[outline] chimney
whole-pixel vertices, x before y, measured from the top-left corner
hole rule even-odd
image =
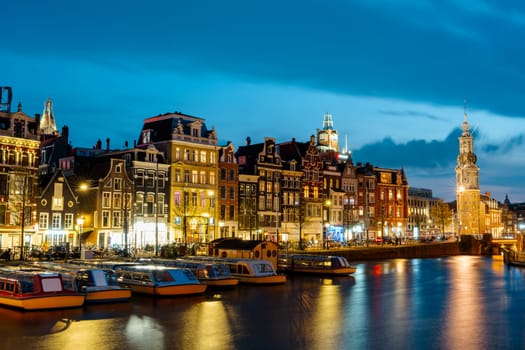
[[[106,151],[109,151],[110,149],[110,138],[106,138]]]

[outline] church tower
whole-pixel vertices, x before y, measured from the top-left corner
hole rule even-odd
[[[465,110],[462,126],[462,134],[459,138],[459,154],[457,159],[456,174],[456,193],[459,234],[480,234],[480,200],[479,177],[479,168],[476,164],[477,158],[474,152],[473,137],[470,131],[470,126],[467,120],[467,115]]]
[[[323,121],[323,128],[317,130],[318,143],[318,147],[321,152],[332,151],[336,153],[339,151],[338,140],[338,134],[336,130],[334,130],[333,120],[331,114],[325,113]]]
[[[50,98],[44,103],[44,108],[41,120],[40,121],[40,134],[47,135],[58,135],[58,131],[57,129],[52,106],[52,102]]]

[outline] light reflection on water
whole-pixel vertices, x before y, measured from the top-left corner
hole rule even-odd
[[[499,258],[459,256],[439,259],[398,259],[357,263],[357,271],[353,276],[341,278],[324,278],[309,276],[290,277],[286,285],[261,287],[255,286],[241,286],[237,289],[211,292],[196,298],[166,298],[134,297],[130,303],[103,305],[91,305],[81,309],[26,313],[0,308],[0,336],[3,340],[0,347],[17,348],[29,341],[32,348],[49,349],[244,349],[501,349],[525,349],[525,337],[522,330],[525,314],[525,269],[505,267]]]

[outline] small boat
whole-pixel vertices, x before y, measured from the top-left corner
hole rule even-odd
[[[252,284],[282,284],[286,282],[286,276],[281,274],[277,274],[271,262],[267,260],[240,258],[228,258],[196,256],[190,256],[185,258],[192,261],[218,262],[226,265],[229,270],[231,275],[239,279],[239,283]]]
[[[25,271],[2,268],[0,271],[0,305],[26,310],[40,310],[81,307],[84,303],[86,296],[74,291],[64,289],[63,277],[60,273],[49,271]]]
[[[116,278],[114,270],[101,268],[75,265],[71,264],[63,264],[51,262],[35,262],[30,264],[19,267],[22,268],[39,268],[45,270],[58,272],[62,274],[65,289],[70,290],[77,291],[86,296],[86,303],[124,302],[131,300],[131,289],[120,286]]]
[[[157,296],[176,296],[200,294],[205,292],[207,285],[201,283],[189,269],[163,266],[159,265],[127,264],[114,266],[118,281],[120,285],[131,288],[133,293],[145,294]]]
[[[239,279],[233,276],[226,265],[218,262],[208,261],[199,261],[184,259],[161,259],[153,258],[151,259],[139,260],[139,262],[166,266],[170,266],[189,269],[197,278],[201,283],[205,284],[210,288],[223,288],[234,287],[239,284]]]
[[[302,273],[328,275],[339,276],[348,275],[353,273],[356,271],[356,267],[351,265],[346,258],[341,256],[319,255],[297,254],[284,254],[279,256],[278,265],[279,270],[295,273]]]

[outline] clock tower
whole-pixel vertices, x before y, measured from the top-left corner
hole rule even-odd
[[[479,177],[479,168],[476,164],[477,158],[474,152],[473,137],[470,131],[470,126],[467,120],[467,115],[465,111],[462,127],[462,133],[459,139],[459,154],[457,159],[456,174],[456,194],[459,234],[480,234],[480,200]]]

